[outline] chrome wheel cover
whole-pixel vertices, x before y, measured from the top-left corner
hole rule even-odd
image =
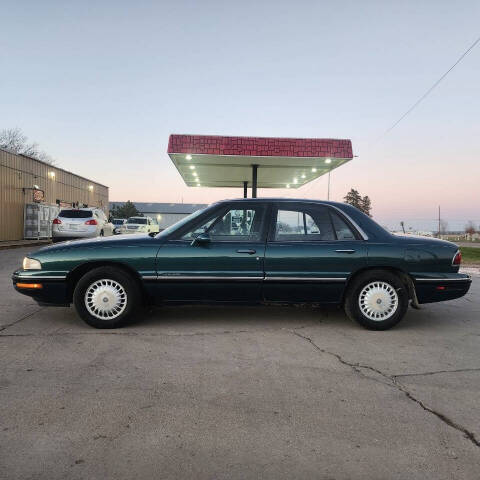
[[[399,301],[397,292],[391,284],[381,281],[375,281],[364,286],[360,293],[358,302],[360,310],[365,317],[373,321],[383,321],[392,317],[398,309]]]
[[[111,320],[116,318],[123,313],[127,305],[127,293],[121,284],[114,280],[108,279],[100,279],[91,284],[87,289],[84,298],[85,306],[89,314],[100,320]]]

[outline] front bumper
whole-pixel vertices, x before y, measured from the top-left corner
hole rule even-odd
[[[469,274],[455,273],[449,274],[419,274],[414,277],[414,281],[416,293],[418,299],[418,303],[431,303],[455,299],[464,296],[468,291],[471,285],[472,280]]]
[[[50,276],[38,274],[32,274],[32,271],[26,272],[21,270],[15,272],[12,276],[13,287],[20,293],[32,297],[38,303],[42,305],[45,304],[51,305],[66,306],[70,304],[68,286],[65,275],[52,275]],[[28,285],[41,285],[41,288],[28,288]]]
[[[133,230],[127,230],[127,229],[123,231],[120,233],[125,234],[145,234],[148,232],[145,230],[141,230],[137,229]]]

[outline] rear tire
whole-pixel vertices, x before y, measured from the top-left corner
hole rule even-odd
[[[366,328],[373,330],[386,330],[392,327],[402,320],[405,315],[408,308],[409,300],[408,289],[397,275],[385,270],[371,270],[359,275],[348,288],[344,306],[345,312],[350,319],[354,320]]]
[[[75,288],[73,296],[73,303],[78,314],[87,324],[95,328],[105,329],[121,327],[137,313],[141,304],[141,292],[139,284],[132,276],[120,269],[111,266],[96,268],[88,272],[80,279]]]

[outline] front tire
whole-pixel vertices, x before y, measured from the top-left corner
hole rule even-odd
[[[372,270],[364,273],[355,278],[349,287],[344,304],[345,312],[350,319],[354,320],[366,328],[373,330],[386,330],[392,327],[402,320],[405,315],[408,308],[409,298],[407,288],[398,276],[388,271],[382,270]]]
[[[80,279],[75,288],[73,296],[73,303],[78,314],[87,324],[95,328],[117,328],[122,326],[136,314],[141,304],[141,292],[138,282],[130,275],[119,268],[111,267],[99,267],[88,272]]]

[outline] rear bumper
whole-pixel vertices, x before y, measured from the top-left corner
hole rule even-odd
[[[421,276],[414,278],[415,288],[419,304],[437,302],[455,299],[464,296],[469,290],[472,281],[470,276],[466,274],[456,273],[451,274],[442,274],[438,276]]]
[[[57,228],[52,228],[52,237],[55,238],[69,239],[70,238],[93,238],[98,236],[97,226],[88,226],[83,230],[60,230]]]
[[[20,293],[29,296],[34,299],[37,303],[42,304],[65,306],[69,305],[70,301],[68,297],[68,286],[65,278],[43,278],[40,276],[35,276],[31,275],[27,276],[23,276],[15,272],[12,276],[13,287]],[[32,289],[24,286],[27,285],[33,285],[31,284],[41,285],[41,288]]]

